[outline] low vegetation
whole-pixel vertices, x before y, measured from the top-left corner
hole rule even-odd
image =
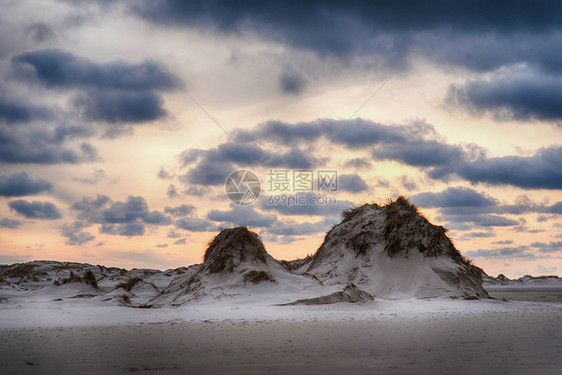
[[[244,282],[250,282],[254,284],[256,284],[260,283],[264,281],[271,282],[276,282],[274,275],[269,272],[261,270],[253,270],[244,274],[243,278]]]
[[[70,283],[84,283],[92,286],[96,289],[98,289],[98,285],[96,277],[94,273],[89,269],[81,276],[78,275],[71,270],[69,277],[54,282],[55,285],[64,285]]]
[[[127,280],[116,285],[116,289],[122,288],[123,289],[128,292],[130,292],[135,285],[142,280],[140,277],[134,277],[127,279]]]
[[[210,273],[216,273],[224,270],[230,272],[241,262],[245,261],[247,256],[251,256],[253,260],[266,263],[266,250],[259,236],[254,232],[243,226],[233,228],[223,229],[217,234],[209,244],[209,246],[204,256],[204,264]]]

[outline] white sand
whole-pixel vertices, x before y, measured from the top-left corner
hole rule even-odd
[[[29,304],[0,304],[0,374],[114,374],[130,373],[163,374],[369,374],[377,373],[508,374],[559,374],[562,367],[562,304],[556,303],[445,300],[411,300],[402,301],[377,301],[365,305],[341,304],[322,306],[264,306],[257,302],[230,304],[221,302],[160,309],[133,309],[124,307],[93,305],[83,301],[58,302],[48,301]]]

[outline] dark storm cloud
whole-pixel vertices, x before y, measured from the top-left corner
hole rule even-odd
[[[164,73],[156,62],[146,61],[135,64],[121,61],[98,63],[63,50],[51,49],[27,52],[16,55],[12,58],[13,75],[18,80],[31,83],[37,82],[51,89],[70,90],[79,90],[70,101],[75,110],[87,121],[98,121],[110,124],[121,123],[142,123],[165,117],[167,113],[163,106],[163,101],[154,91],[173,89],[176,84],[169,74]],[[114,126],[106,132],[106,136],[119,136],[129,130]]]
[[[45,107],[41,107],[14,100],[10,100],[2,97],[0,97],[0,122],[11,124],[25,123],[37,119],[49,119],[53,117],[52,110]]]
[[[129,123],[137,123],[151,121],[166,116],[166,111],[162,108],[163,100],[159,97],[151,92],[117,91],[96,91],[91,91],[86,94],[79,94],[74,98],[73,103],[83,118],[93,121],[100,121],[110,123],[118,122]]]
[[[0,174],[0,196],[11,197],[16,197],[39,194],[39,193],[50,190],[52,187],[51,183],[43,179],[36,177],[31,177],[24,171],[5,174]]]
[[[279,82],[281,90],[285,93],[295,95],[301,94],[305,90],[307,83],[306,79],[304,78],[302,74],[295,70],[290,68],[288,68],[283,70],[279,78]]]
[[[364,191],[368,190],[368,186],[364,180],[359,175],[353,174],[345,174],[337,176],[337,180],[338,186],[338,190],[354,193],[364,192]]]
[[[562,77],[534,74],[529,74],[522,76],[504,74],[503,76],[494,77],[490,80],[482,80],[470,81],[463,85],[450,87],[448,97],[448,102],[457,104],[479,112],[490,113],[497,119],[504,120],[514,119],[522,121],[537,120],[561,122],[562,118],[562,107],[559,102],[562,95]]]
[[[271,226],[278,220],[276,215],[268,214],[264,214],[256,210],[251,206],[241,206],[230,204],[230,210],[211,210],[207,215],[207,219],[230,225],[240,226],[241,225],[259,228],[266,228]]]
[[[38,219],[53,220],[58,219],[62,217],[62,215],[54,203],[48,202],[34,201],[30,202],[25,200],[18,200],[10,201],[8,205],[10,209],[30,219]]]
[[[453,174],[473,183],[479,182],[494,185],[511,185],[528,189],[562,189],[562,155],[562,147],[552,147],[539,149],[536,154],[528,157],[516,156],[509,156],[485,159],[461,164],[453,170],[445,169],[435,169],[428,174],[432,177],[439,178]]]
[[[78,124],[68,123],[60,117],[62,110],[31,105],[19,100],[11,100],[0,97],[0,162],[9,163],[28,163],[43,164],[78,163],[96,160],[98,156],[94,147],[87,143],[77,146],[69,147],[65,142],[82,138],[92,137],[96,132],[94,128],[85,124]]]
[[[146,61],[136,64],[124,62],[96,63],[90,60],[59,49],[46,49],[18,54],[12,58],[12,64],[16,70],[16,75],[19,79],[37,81],[47,87],[56,88],[96,88],[106,90],[129,90],[142,91],[158,89],[170,89],[174,87],[174,82],[165,74],[159,68],[155,63]]]
[[[542,1],[536,4],[521,0],[488,2],[484,0],[459,2],[443,0],[413,2],[405,0],[376,2],[354,1],[270,1],[266,2],[194,1],[187,2],[176,0],[154,2],[146,0],[142,3],[132,3],[131,8],[141,17],[160,24],[210,28],[220,32],[241,34],[252,32],[262,38],[319,54],[347,58],[359,55],[376,55],[386,66],[404,62],[408,56],[416,55],[478,70],[496,70],[499,66],[525,62],[536,64],[545,69],[555,66],[561,60],[556,41],[562,22],[562,5],[556,1]]]
[[[68,239],[64,242],[68,245],[81,245],[87,242],[94,240],[95,236],[82,230],[89,225],[78,221],[75,222],[63,224],[61,230],[61,235]]]
[[[13,229],[17,229],[22,223],[20,221],[7,218],[3,218],[5,219],[0,220],[0,227],[5,228]]]

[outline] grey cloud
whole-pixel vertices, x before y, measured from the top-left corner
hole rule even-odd
[[[11,197],[16,197],[39,194],[39,193],[50,190],[52,187],[51,183],[41,178],[29,176],[26,171],[23,171],[6,174],[0,174],[0,196]]]
[[[5,228],[13,229],[17,229],[22,224],[20,221],[7,218],[2,218],[4,219],[0,220],[0,227]]]
[[[36,219],[53,220],[58,219],[62,217],[62,215],[58,209],[54,204],[50,202],[34,201],[30,202],[25,200],[18,200],[10,201],[8,205],[10,209],[30,219]]]
[[[172,79],[161,71],[156,63],[147,61],[136,64],[124,62],[96,63],[90,60],[60,49],[45,49],[18,54],[12,58],[12,64],[16,72],[16,77],[22,80],[35,80],[48,87],[57,88],[88,88],[93,87],[101,89],[133,90],[140,91],[158,89],[172,89],[175,84]]]
[[[342,174],[337,177],[338,190],[350,192],[355,193],[363,192],[368,190],[368,186],[361,176],[354,174]]]
[[[50,40],[55,39],[56,34],[53,28],[47,24],[41,22],[37,22],[32,24],[28,26],[27,31],[35,41],[41,43]]]
[[[195,210],[195,206],[191,204],[182,204],[182,205],[174,207],[165,207],[164,212],[173,216],[179,217],[186,216],[194,212]]]
[[[103,223],[100,229],[100,233],[123,236],[131,237],[136,236],[140,236],[144,235],[145,231],[145,227],[143,223],[137,222],[130,222],[124,223],[118,225],[107,223]]]
[[[168,187],[167,192],[167,196],[171,198],[176,198],[180,196],[179,192],[178,192],[177,188],[174,184],[170,184]]]
[[[480,112],[493,114],[496,119],[503,120],[515,119],[521,121],[537,120],[558,122],[562,121],[562,110],[559,99],[562,95],[562,77],[536,73],[528,73],[524,75],[513,73],[494,76],[489,80],[474,80],[459,86],[454,86],[450,88],[447,101]]]
[[[496,241],[492,242],[492,244],[505,245],[513,244],[515,242],[512,240],[499,240],[501,241]]]
[[[474,183],[478,182],[485,183],[492,185],[511,185],[528,189],[562,189],[562,169],[558,166],[562,165],[562,147],[553,146],[548,148],[543,148],[537,151],[535,155],[527,157],[519,156],[508,156],[492,158],[459,164],[455,169],[434,170],[429,173],[430,177],[441,178],[449,174],[453,174]]]
[[[173,230],[170,230],[168,233],[167,237],[170,238],[178,238],[182,236],[182,235]]]
[[[267,150],[255,145],[248,144],[228,143],[223,143],[216,148],[205,151],[192,149],[185,151],[179,156],[183,166],[195,163],[181,178],[185,183],[189,183],[208,186],[211,185],[220,185],[224,184],[228,176],[234,171],[243,167],[261,166],[275,168],[309,169],[322,163],[324,160],[313,156],[309,153],[297,148],[293,148],[287,151],[275,151]],[[241,166],[235,169],[234,165]]]
[[[91,224],[102,224],[100,228],[101,233],[126,236],[134,236],[143,235],[145,231],[145,224],[163,226],[172,224],[172,220],[166,215],[159,211],[150,211],[147,203],[144,198],[137,196],[128,196],[126,201],[120,201],[114,202],[107,196],[101,194],[94,198],[88,197],[84,197],[72,205],[73,210],[78,211],[77,218]]]
[[[237,5],[227,1],[215,1],[211,4],[205,1],[185,2],[172,0],[164,2],[145,1],[131,5],[133,12],[150,21],[165,25],[179,25],[208,28],[222,33],[237,34],[252,32],[264,39],[322,55],[349,59],[354,56],[374,55],[386,66],[403,63],[407,57],[415,54],[478,70],[495,70],[498,66],[524,62],[536,63],[545,68],[551,67],[558,58],[557,49],[551,39],[555,38],[562,22],[562,10],[560,4],[554,1],[541,2],[541,6],[531,6],[525,1],[486,1],[454,2],[442,0],[425,1],[414,5],[409,1],[377,2],[351,1],[310,1],[304,2],[292,1],[248,2]]]
[[[79,94],[73,99],[73,104],[80,113],[86,120],[95,121],[100,121],[108,123],[139,123],[151,121],[164,117],[167,113],[163,108],[163,100],[159,97],[151,92],[121,91],[114,91],[110,90],[100,91],[96,90],[85,93]]]
[[[363,169],[367,169],[371,168],[371,164],[367,159],[359,158],[348,159],[344,164],[344,167],[347,168]]]
[[[529,246],[519,246],[515,247],[504,247],[492,249],[481,249],[473,251],[468,251],[464,253],[468,257],[497,258],[504,258],[515,259],[519,258],[526,259],[534,259],[537,257],[530,250]]]
[[[551,253],[562,252],[562,241],[552,242],[552,241],[548,243],[536,242],[531,243],[530,245],[538,250],[542,253]]]
[[[49,119],[53,117],[52,110],[18,101],[12,100],[2,97],[0,97],[0,121],[10,124],[26,123],[38,119]]]
[[[458,214],[447,214],[437,217],[441,221],[446,221],[450,223],[472,224],[473,226],[480,227],[496,227],[515,226],[519,224],[519,222],[515,220],[507,218],[502,216],[489,214],[464,214],[466,215]],[[469,227],[465,227],[465,229],[472,229]]]
[[[142,218],[143,221],[148,224],[157,225],[168,225],[172,223],[172,221],[169,217],[158,211],[152,211]]]
[[[457,208],[472,207],[493,207],[498,204],[497,200],[477,192],[471,188],[461,187],[450,187],[439,193],[421,193],[411,197],[412,202],[423,207]]]
[[[61,235],[68,239],[64,242],[68,245],[81,245],[87,242],[94,240],[95,236],[82,230],[88,226],[82,222],[76,221],[77,222],[67,223],[63,224],[61,231]]]
[[[64,163],[72,164],[95,161],[99,159],[96,149],[90,144],[84,143],[77,149],[65,147],[57,137],[56,133],[47,129],[31,126],[23,126],[15,128],[0,125],[0,162],[7,163],[61,164]]]
[[[187,231],[200,232],[205,232],[214,231],[218,228],[213,222],[205,219],[197,218],[186,217],[178,219],[174,222],[175,228],[182,229]]]
[[[286,68],[281,72],[279,79],[279,83],[282,91],[287,94],[298,95],[302,93],[305,89],[307,85],[307,80],[303,76],[303,75],[294,69],[290,68]]]
[[[278,220],[276,215],[268,214],[264,214],[256,210],[251,206],[239,206],[231,204],[230,206],[230,210],[226,211],[218,210],[210,210],[206,217],[211,220],[237,226],[241,225],[259,228],[268,227],[272,226]]]

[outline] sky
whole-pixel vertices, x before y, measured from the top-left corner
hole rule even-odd
[[[383,203],[402,195],[408,197],[432,223],[446,227],[457,249],[491,275],[562,274],[562,3],[555,1],[266,1],[7,1],[2,2],[0,25],[0,263],[52,260],[83,262],[108,266],[167,269],[201,262],[207,243],[220,229],[245,224],[259,233],[270,253],[278,259],[295,259],[315,252],[329,228],[340,221],[343,209],[373,202]]]

